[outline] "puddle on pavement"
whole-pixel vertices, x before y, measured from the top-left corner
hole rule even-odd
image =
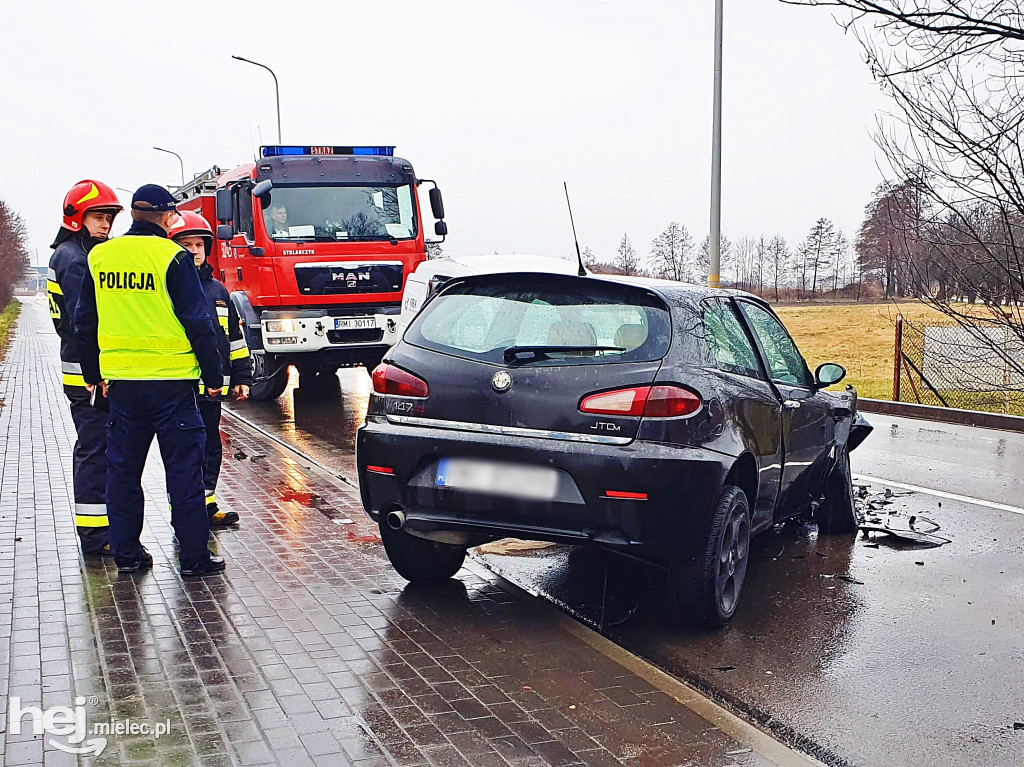
[[[273,491],[285,502],[292,502],[309,508],[318,512],[340,526],[354,526],[354,520],[345,512],[340,511],[336,508],[324,497],[307,489],[294,479],[286,479],[279,482],[273,487]],[[380,536],[375,533],[366,534],[355,529],[345,529],[343,535],[347,541],[360,544],[381,544]]]

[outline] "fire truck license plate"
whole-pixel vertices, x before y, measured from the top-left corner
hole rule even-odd
[[[335,330],[373,329],[377,327],[375,318],[337,318],[335,321]]]

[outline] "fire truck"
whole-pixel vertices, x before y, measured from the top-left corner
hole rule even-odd
[[[303,388],[344,367],[363,365],[371,370],[396,340],[404,281],[426,257],[426,244],[418,191],[426,183],[435,234],[443,240],[447,232],[441,193],[434,180],[418,179],[409,161],[394,156],[394,146],[261,146],[259,160],[224,172],[215,166],[179,189],[180,208],[198,212],[217,224],[210,260],[215,275],[227,286],[252,357],[254,380],[250,396],[261,401],[278,397],[287,386],[289,366],[296,366]]]

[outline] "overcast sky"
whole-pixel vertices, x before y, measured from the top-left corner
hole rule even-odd
[[[272,82],[265,71],[229,58],[234,53],[267,63],[279,77],[284,143],[393,143],[422,178],[436,178],[445,195],[450,254],[520,252],[566,256],[573,247],[562,187],[568,181],[581,245],[610,261],[624,232],[645,255],[653,238],[673,219],[684,224],[699,243],[709,229],[713,0],[393,0],[389,2],[224,1],[163,3],[48,0],[4,3],[0,196],[23,215],[42,264],[59,223],[62,198],[72,183],[89,176],[129,190],[147,182],[178,184],[179,168],[175,157],[152,150],[153,145],[175,150],[184,158],[186,178],[215,164],[225,169],[250,160],[259,143],[277,143]],[[819,216],[832,218],[852,239],[871,191],[880,179],[871,132],[886,103],[871,81],[856,42],[842,33],[826,11],[789,7],[774,0],[725,0],[724,85],[723,232],[731,238],[780,232],[795,246]],[[114,231],[126,229],[128,215],[120,216]]]

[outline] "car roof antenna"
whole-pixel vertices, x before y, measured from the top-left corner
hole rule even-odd
[[[567,183],[563,181],[569,214],[573,232],[579,267],[578,276],[587,276],[587,271],[583,262],[577,237],[567,187]]]

